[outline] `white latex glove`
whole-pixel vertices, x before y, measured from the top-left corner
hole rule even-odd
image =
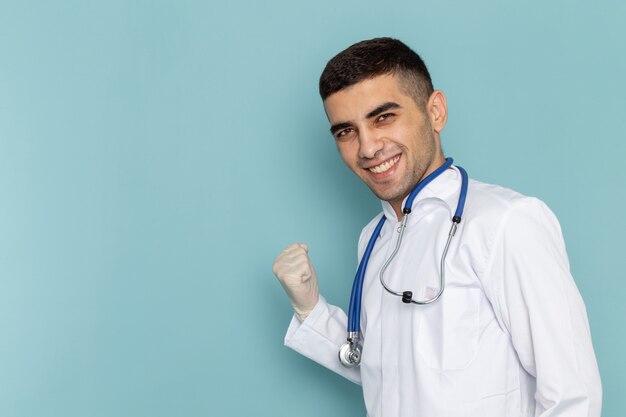
[[[304,321],[313,309],[317,303],[319,298],[317,276],[308,256],[308,246],[304,244],[295,243],[290,245],[278,255],[273,264],[273,271],[283,287],[290,299],[296,315],[300,321]]]

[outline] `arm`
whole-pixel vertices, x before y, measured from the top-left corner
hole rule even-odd
[[[338,354],[340,346],[346,342],[347,317],[341,309],[330,305],[318,293],[317,275],[309,259],[307,246],[302,244],[291,244],[276,259],[273,266],[273,270],[290,299],[295,312],[285,339],[285,345],[356,383],[360,383],[360,373],[358,368],[349,369],[342,366],[339,361]]]
[[[340,364],[338,355],[339,349],[346,341],[347,317],[343,310],[327,303],[321,295],[318,302],[313,310],[303,322],[299,321],[295,314],[285,337],[285,346],[320,364],[353,382],[359,384],[361,383],[360,368],[347,368]]]
[[[501,324],[510,335],[514,347],[525,370],[536,379],[536,416],[598,417],[601,411],[601,385],[584,304],[569,271],[569,264],[559,224],[552,212],[537,199],[524,199],[514,204],[505,217],[496,236],[488,262],[484,284]]]

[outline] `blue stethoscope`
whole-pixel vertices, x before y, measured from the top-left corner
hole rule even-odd
[[[445,262],[450,243],[456,232],[457,226],[461,221],[468,188],[468,177],[466,171],[461,166],[456,166],[461,175],[462,183],[456,210],[452,219],[452,223],[441,259],[440,270],[440,287],[438,292],[433,298],[422,300],[414,300],[411,291],[398,292],[389,288],[384,279],[384,274],[387,268],[395,257],[400,247],[413,202],[420,191],[447,169],[452,166],[453,158],[446,158],[445,163],[430,174],[419,183],[408,196],[403,212],[404,215],[399,228],[399,236],[393,251],[382,267],[379,275],[380,281],[385,290],[394,295],[402,297],[402,302],[420,305],[430,304],[438,300],[443,293],[445,285]],[[367,265],[376,241],[387,218],[383,215],[372,234],[358,268],[353,285],[350,299],[347,330],[348,334],[347,342],[339,349],[339,360],[345,367],[354,367],[359,365],[361,360],[361,340],[360,317],[363,282]]]

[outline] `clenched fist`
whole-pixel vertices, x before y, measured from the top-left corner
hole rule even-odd
[[[308,256],[308,247],[304,244],[295,243],[290,245],[278,255],[273,264],[273,271],[289,297],[297,317],[302,321],[308,316],[318,302],[319,295],[318,288],[317,276]]]

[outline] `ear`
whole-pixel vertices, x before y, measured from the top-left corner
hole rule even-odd
[[[436,89],[431,95],[427,103],[427,113],[430,118],[431,125],[436,133],[440,133],[444,128],[446,124],[448,115],[447,108],[447,103],[446,98],[442,91]]]

